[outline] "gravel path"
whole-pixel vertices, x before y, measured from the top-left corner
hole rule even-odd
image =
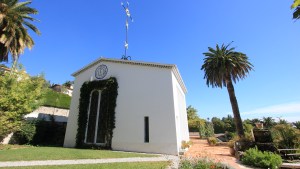
[[[172,161],[172,166],[169,166],[169,169],[179,168],[178,167],[178,157],[174,156],[172,156],[164,155],[160,157],[140,158],[142,157],[132,158],[123,158],[103,159],[91,159],[71,160],[57,160],[37,161],[25,161],[5,162],[0,162],[0,167],[7,167],[26,166],[34,166],[53,165],[60,165],[79,164],[92,164],[111,163],[130,162],[147,162],[166,161]]]

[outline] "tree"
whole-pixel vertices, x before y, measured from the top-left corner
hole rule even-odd
[[[197,114],[197,110],[190,105],[189,105],[187,109],[186,108],[187,112],[188,123],[189,131],[191,132],[195,132],[199,131],[199,129],[200,123],[204,123],[202,121],[204,120],[200,119],[198,115]]]
[[[266,128],[270,128],[274,126],[275,125],[276,125],[275,119],[274,119],[271,117],[263,117],[263,124],[264,124]]]
[[[193,108],[190,104],[187,109],[187,116],[188,120],[191,120],[199,118],[197,114],[197,109]]]
[[[244,54],[240,52],[235,52],[235,47],[229,48],[230,44],[226,45],[222,44],[221,49],[217,43],[216,49],[208,47],[209,52],[203,53],[205,55],[204,62],[201,69],[205,71],[204,79],[206,79],[206,84],[209,86],[222,88],[223,86],[227,87],[229,95],[235,122],[237,131],[237,133],[240,137],[244,137],[243,125],[240,114],[237,100],[235,94],[233,83],[241,79],[244,79],[248,73],[252,70],[253,65],[248,61],[248,57]]]
[[[5,73],[0,76],[0,118],[0,141],[9,133],[17,131],[20,127],[22,123],[23,116],[31,112],[41,104],[43,96],[43,86],[45,82],[44,77],[30,77],[24,70],[15,71],[11,74]]]
[[[38,12],[37,10],[28,6],[32,1],[19,2],[18,0],[0,0],[0,62],[6,61],[7,63],[9,52],[11,55],[14,63],[13,66],[14,68],[20,55],[24,52],[25,48],[31,49],[34,45],[34,41],[33,40],[28,33],[28,28],[39,35],[40,31],[36,27],[29,22],[32,21],[37,21],[29,15],[33,14],[37,14]]]
[[[291,9],[295,9],[293,13],[293,19],[299,19],[300,17],[300,0],[294,0],[294,2],[291,7]]]
[[[216,117],[213,117],[211,121],[212,121],[215,133],[225,133],[226,129],[225,131],[225,123],[220,119]]]
[[[295,121],[297,122],[293,122],[293,125],[298,129],[300,129],[300,121]]]
[[[223,117],[222,120],[223,121],[225,125],[224,128],[225,126],[225,131],[230,132],[236,132],[237,130],[236,131],[236,126],[234,120],[234,118],[230,115],[226,116],[228,117]]]

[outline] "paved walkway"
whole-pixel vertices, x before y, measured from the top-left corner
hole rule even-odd
[[[173,165],[168,168],[178,168],[178,157],[174,156],[167,156],[163,155],[159,157],[154,157],[144,158],[140,157],[134,158],[123,158],[103,159],[90,159],[70,160],[57,160],[37,161],[25,161],[5,162],[0,162],[0,168],[3,167],[8,167],[27,166],[36,166],[55,165],[61,165],[80,164],[92,164],[111,163],[131,162],[148,162],[167,161],[172,161]]]

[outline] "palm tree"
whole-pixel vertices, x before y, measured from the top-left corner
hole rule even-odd
[[[34,14],[38,14],[37,10],[28,6],[32,1],[19,2],[19,0],[0,0],[0,62],[6,61],[7,63],[9,52],[11,55],[14,63],[13,66],[15,65],[20,55],[24,52],[25,48],[31,49],[33,47],[34,43],[33,39],[29,36],[28,32],[28,28],[39,35],[40,31],[36,27],[29,22],[32,21],[37,21],[29,15]]]
[[[233,83],[241,79],[244,79],[249,72],[252,69],[253,65],[248,61],[248,57],[244,54],[240,52],[235,52],[235,47],[229,48],[231,43],[227,45],[222,44],[221,49],[217,43],[216,49],[208,47],[209,52],[203,53],[205,55],[204,62],[201,69],[205,71],[204,79],[206,79],[206,84],[209,86],[222,88],[223,86],[227,87],[229,95],[233,113],[236,126],[237,133],[240,137],[244,137],[243,125],[240,114],[237,100],[235,94]]]
[[[293,19],[300,19],[300,0],[294,0],[294,2],[291,7],[293,9],[295,9],[293,13]]]
[[[263,117],[263,122],[266,128],[270,128],[274,126],[276,124],[275,119],[274,119],[271,117]]]
[[[298,129],[300,129],[300,121],[295,121],[297,122],[293,122],[293,125]]]

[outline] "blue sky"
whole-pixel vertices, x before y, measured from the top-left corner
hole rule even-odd
[[[299,41],[300,37],[300,21],[293,21],[290,7],[292,0],[286,1],[262,0],[242,1],[237,0],[215,1],[207,1],[191,0],[187,1],[153,0],[146,0],[140,1],[130,0],[130,7],[134,22],[129,24],[129,54],[133,60],[175,64],[177,65],[188,90],[186,97],[187,105],[191,105],[197,109],[201,118],[222,117],[232,113],[229,98],[226,88],[208,88],[203,77],[205,73],[200,70],[204,58],[203,54],[209,46],[213,47],[217,44],[234,42],[232,46],[236,47],[236,50],[247,54],[255,70],[251,72],[247,78],[234,85],[241,113],[242,119],[268,116],[285,118],[290,121],[300,120],[300,65]],[[125,27],[125,14],[119,0],[111,0],[101,1],[97,0],[81,1],[60,1],[56,0],[49,2],[33,0],[32,7],[39,9],[39,14],[35,16],[41,22],[35,23],[42,33],[41,37],[32,34],[36,44],[31,51],[26,50],[19,60],[31,75],[36,75],[42,72],[51,83],[62,83],[68,80],[73,80],[70,74],[101,56],[109,58],[121,58],[124,49]]]

